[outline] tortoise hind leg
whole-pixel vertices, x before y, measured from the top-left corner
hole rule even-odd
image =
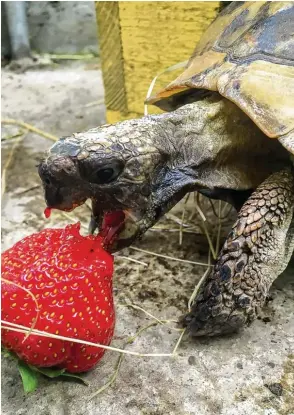
[[[183,318],[182,322],[194,336],[206,335],[210,336],[237,331],[240,328],[251,323],[257,316],[258,310],[263,306],[272,283],[276,278],[286,267],[292,255],[294,246],[294,221],[293,217],[294,205],[294,172],[292,168],[273,174],[256,189],[240,210],[238,217],[219,255],[213,270],[203,282],[193,304],[191,311]]]

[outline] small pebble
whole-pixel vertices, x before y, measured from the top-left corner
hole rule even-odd
[[[283,388],[281,384],[279,383],[274,383],[270,384],[265,384],[265,385],[274,395],[278,396],[282,396],[283,392]]]
[[[189,364],[192,365],[196,365],[196,360],[195,356],[189,356],[188,361]]]

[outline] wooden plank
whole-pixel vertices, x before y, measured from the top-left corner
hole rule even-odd
[[[216,15],[219,7],[219,2],[154,2],[150,1],[138,2],[123,2],[119,2],[122,46],[123,48],[125,83],[128,111],[139,113],[143,113],[143,102],[152,79],[164,69],[178,62],[188,59],[192,53],[201,35]],[[175,78],[182,70],[176,72],[165,74],[160,77],[155,87],[159,88],[164,87],[167,83]]]
[[[202,34],[218,13],[221,2],[215,1],[206,2],[196,1],[147,1],[135,2],[121,1],[117,2],[96,2],[97,12],[103,74],[106,94],[107,116],[108,122],[113,122],[118,120],[142,115],[144,107],[143,103],[150,84],[153,78],[164,69],[178,62],[183,61],[189,58]],[[162,88],[183,70],[178,70],[162,75],[157,81],[155,90]],[[161,112],[156,108],[150,107],[148,112],[153,113]],[[115,12],[115,16],[110,15]]]
[[[123,59],[123,55],[121,37],[121,31],[119,15],[119,2],[115,1],[98,1],[96,4],[96,11],[101,60],[105,93],[105,101],[107,109],[115,111],[119,111],[126,114],[127,112],[127,107]]]
[[[130,119],[138,118],[142,116],[142,113],[138,113],[126,112],[116,111],[109,109],[107,109],[106,114],[107,119],[107,123],[112,124],[123,120]]]

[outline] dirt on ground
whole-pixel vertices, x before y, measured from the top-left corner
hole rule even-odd
[[[42,379],[38,392],[27,396],[23,393],[17,369],[9,359],[2,358],[2,411],[3,415],[42,414],[113,414],[194,415],[215,414],[294,414],[294,380],[292,375],[294,347],[293,301],[294,297],[294,264],[276,282],[271,292],[272,300],[266,309],[267,319],[255,321],[251,327],[236,335],[222,338],[195,340],[185,337],[175,358],[125,356],[115,384],[98,397],[88,400],[89,396],[103,385],[112,374],[118,357],[117,353],[108,352],[94,371],[85,376],[91,386]],[[92,64],[66,64],[18,73],[2,70],[2,120],[11,119],[20,120],[59,137],[106,123],[101,71]],[[125,306],[126,302],[138,305],[161,319],[178,319],[187,309],[187,302],[195,286],[205,271],[206,266],[155,256],[130,248],[118,254],[115,261],[114,291],[117,310],[117,327],[113,345],[122,347],[130,335],[153,320],[141,311]],[[2,171],[5,175],[5,193],[2,199],[2,252],[21,238],[46,227],[61,227],[71,222],[61,213],[53,212],[49,221],[44,218],[45,201],[36,167],[53,141],[31,132],[20,135],[26,129],[5,123],[2,127]],[[198,227],[194,233],[184,233],[181,245],[179,226],[171,216],[163,219],[158,225],[169,230],[152,229],[133,247],[163,255],[207,264],[208,248],[207,239]],[[159,325],[141,334],[128,349],[152,353],[170,353],[180,336],[175,324]],[[86,227],[90,217],[90,210],[85,204],[69,214],[72,221],[80,220]],[[180,219],[185,206],[182,201],[171,213]],[[224,227],[221,236],[222,242],[234,217],[233,212]],[[188,204],[186,219],[193,211],[193,199]]]

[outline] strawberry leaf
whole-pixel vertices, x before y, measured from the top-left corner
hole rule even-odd
[[[18,362],[18,367],[22,380],[24,391],[26,393],[30,393],[36,390],[38,383],[38,377],[37,373],[30,368],[26,363],[20,360]]]
[[[67,377],[71,379],[80,381],[88,387],[89,383],[83,379],[80,375],[72,374],[65,371],[65,369],[47,368],[42,368],[36,367],[32,365],[29,365],[31,369],[32,370],[36,372],[40,373],[45,376],[51,378],[63,377]]]
[[[67,377],[71,379],[72,378],[82,382],[84,385],[89,386],[89,383],[79,375],[73,374],[66,372],[62,374],[63,377]]]
[[[30,365],[30,367],[33,371],[38,372],[42,374],[47,377],[51,378],[55,378],[63,375],[65,371],[65,369],[44,368],[41,368]]]

